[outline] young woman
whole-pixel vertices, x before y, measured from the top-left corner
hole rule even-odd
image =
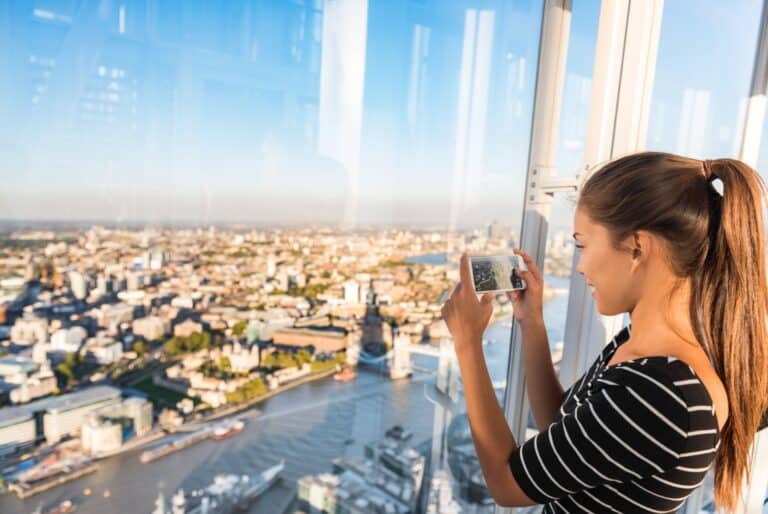
[[[749,477],[749,448],[768,404],[768,311],[763,213],[766,187],[757,172],[739,160],[725,159],[702,161],[665,153],[645,152],[615,160],[590,176],[582,188],[573,222],[579,255],[577,271],[588,281],[599,313],[610,316],[630,312],[631,322],[615,335],[585,374],[565,392],[555,375],[543,320],[542,276],[534,261],[521,250],[529,271],[522,273],[528,289],[509,294],[522,335],[525,376],[529,400],[540,434],[517,446],[494,394],[482,352],[482,335],[493,311],[491,293],[479,300],[469,280],[468,256],[462,255],[460,283],[441,310],[453,338],[464,385],[468,417],[476,450],[489,490],[498,504],[509,506],[544,504],[546,513],[675,512],[701,483],[712,462],[715,466],[715,499],[717,507],[729,512],[736,509],[744,478]],[[722,181],[722,195],[713,183],[715,179]]]

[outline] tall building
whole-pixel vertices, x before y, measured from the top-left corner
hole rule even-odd
[[[49,361],[45,359],[39,362],[23,357],[16,356],[0,358],[0,392],[7,396],[7,400],[14,404],[27,403],[34,399],[52,394],[56,391],[57,385],[55,377],[51,369]]]
[[[70,288],[72,295],[79,300],[83,300],[87,298],[89,290],[86,278],[82,272],[76,271],[70,271],[68,275],[69,278]]]
[[[390,364],[390,377],[393,379],[405,378],[411,376],[412,372],[410,349],[411,344],[410,337],[406,334],[397,334],[394,338],[392,352],[392,356]]]
[[[39,400],[23,405],[0,409],[0,454],[11,453],[22,447],[30,445],[39,440],[45,439],[49,444],[54,444],[66,436],[79,433],[87,415],[109,405],[116,405],[120,403],[120,390],[110,386],[94,386],[75,392]]]
[[[493,240],[500,239],[509,238],[511,235],[511,229],[509,226],[500,224],[498,221],[494,220],[493,222],[488,225],[487,235],[489,239]]]
[[[358,283],[353,280],[349,280],[344,283],[344,301],[349,304],[356,304],[360,302],[360,287]]]
[[[350,336],[345,330],[329,329],[307,328],[283,328],[274,332],[273,341],[275,345],[285,346],[299,348],[304,348],[313,347],[315,353],[332,353],[342,351],[347,348]]]
[[[133,321],[132,326],[133,333],[144,338],[149,341],[157,340],[170,333],[171,324],[169,319],[158,316],[146,316],[148,317],[139,318]]]
[[[30,315],[26,315],[16,320],[11,330],[10,335],[11,341],[16,344],[23,345],[30,345],[37,342],[47,342],[48,336],[48,321],[42,318],[38,318]]]
[[[152,404],[145,399],[132,397],[124,399],[120,402],[111,403],[88,414],[82,423],[81,432],[81,442],[84,450],[95,454],[114,451],[120,448],[124,442],[132,437],[146,434],[152,428]]]
[[[81,352],[86,358],[99,364],[111,364],[120,360],[123,356],[123,343],[103,333],[100,333],[95,336],[86,340],[82,348]]]
[[[51,350],[56,352],[71,353],[78,352],[83,342],[87,336],[87,331],[82,326],[73,326],[73,327],[57,329],[51,336]]]

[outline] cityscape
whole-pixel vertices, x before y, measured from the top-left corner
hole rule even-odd
[[[210,485],[192,490],[159,491],[154,504],[142,506],[146,512],[222,512],[249,505],[279,480],[295,493],[282,499],[285,513],[311,507],[332,512],[485,512],[491,504],[471,442],[454,421],[462,419],[458,399],[461,388],[447,330],[439,315],[442,300],[457,281],[459,253],[509,254],[518,238],[509,228],[496,223],[463,234],[400,230],[343,231],[331,229],[253,230],[222,227],[134,229],[115,227],[12,229],[0,239],[0,323],[0,392],[0,449],[3,491],[17,500],[0,500],[4,512],[38,504],[38,498],[70,495],[48,512],[64,512],[80,503],[85,513],[94,501],[108,502],[121,492],[77,486],[83,476],[99,477],[106,463],[122,458],[150,466],[199,444],[223,445],[260,425],[262,404],[310,383],[334,384],[338,395],[349,382],[418,382],[424,399],[434,402],[435,422],[454,419],[438,432],[438,439],[446,438],[448,454],[440,454],[442,445],[406,423],[385,427],[372,441],[343,440],[346,445],[362,445],[360,456],[339,455],[329,460],[323,473],[302,476],[292,485],[280,473],[293,464],[284,458],[253,469],[247,477],[227,473],[209,477]],[[569,276],[573,247],[565,230],[549,241],[545,272],[554,281]],[[484,343],[498,348],[496,365],[505,366],[512,304],[498,293],[493,323],[503,327],[499,340]],[[545,299],[566,296],[567,289],[546,284]]]

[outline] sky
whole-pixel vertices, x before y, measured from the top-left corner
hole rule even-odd
[[[427,225],[452,229],[500,221],[517,228],[521,219],[541,19],[541,1],[335,0],[277,1],[111,0],[9,0],[0,4],[0,164],[4,187],[0,191],[0,220],[80,220],[270,224]],[[649,124],[647,148],[709,158],[735,155],[739,124],[751,77],[761,4],[759,0],[732,2],[679,0],[665,4]],[[571,175],[580,167],[587,125],[599,8],[597,0],[575,0],[573,7],[557,161],[558,174]],[[559,201],[553,212],[553,226],[569,227],[573,208]]]

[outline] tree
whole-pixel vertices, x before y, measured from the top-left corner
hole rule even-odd
[[[140,357],[144,356],[147,352],[148,348],[147,344],[143,341],[138,341],[133,345],[133,349],[137,354]]]
[[[296,366],[296,361],[291,353],[285,352],[279,352],[277,358],[278,367],[282,368],[286,368]]]
[[[168,340],[165,344],[164,348],[166,353],[170,355],[176,355],[182,353],[181,346],[180,342],[178,338],[174,336]]]
[[[178,355],[186,353],[191,353],[210,348],[211,346],[211,335],[207,332],[196,332],[186,337],[174,336],[167,341],[164,348],[166,353],[172,356]]]
[[[256,378],[247,382],[232,392],[226,394],[227,403],[240,403],[262,395],[266,393],[268,389],[261,378]]]
[[[295,359],[299,367],[305,363],[310,363],[312,360],[312,354],[306,349],[302,349],[295,354]]]
[[[79,355],[75,353],[68,353],[65,357],[64,361],[55,368],[58,373],[63,379],[66,386],[68,386],[77,380],[77,368],[80,363]]]
[[[241,320],[236,323],[235,324],[232,329],[232,334],[237,337],[240,337],[244,335],[248,324],[246,320]]]
[[[277,358],[275,354],[276,353],[270,353],[263,358],[261,363],[262,367],[267,368],[273,368],[277,367]]]
[[[55,368],[57,373],[62,376],[65,386],[69,386],[75,380],[75,376],[73,368],[65,362],[62,362]]]

